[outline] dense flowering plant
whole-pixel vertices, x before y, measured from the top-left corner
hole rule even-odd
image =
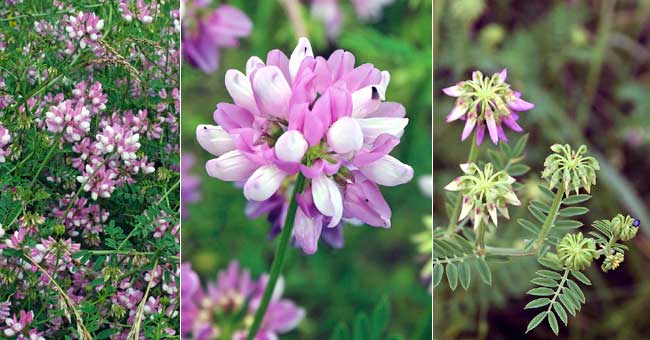
[[[597,159],[589,155],[586,145],[575,148],[569,145],[554,144],[550,148],[552,152],[546,159],[540,177],[547,182],[537,188],[543,199],[530,201],[528,210],[534,219],[519,218],[516,222],[532,236],[506,246],[493,235],[499,217],[511,217],[506,205],[520,206],[518,192],[522,187],[516,180],[530,170],[522,163],[528,135],[509,145],[502,123],[517,132],[523,132],[516,112],[534,109],[534,104],[527,102],[505,82],[507,71],[503,71],[486,78],[478,71],[473,72],[471,79],[443,89],[445,94],[458,98],[452,111],[447,117],[447,123],[460,119],[467,120],[460,139],[465,140],[473,133],[475,142],[471,142],[467,164],[461,164],[462,174],[445,187],[450,193],[448,226],[433,229],[433,266],[431,275],[434,288],[440,284],[445,273],[449,287],[453,290],[459,285],[468,290],[474,271],[486,284],[492,284],[491,259],[511,259],[532,256],[545,268],[538,270],[531,281],[536,287],[526,293],[537,297],[526,305],[526,309],[539,308],[543,309],[529,323],[526,332],[531,331],[545,320],[556,335],[559,331],[558,319],[567,325],[568,314],[575,315],[585,301],[585,296],[578,284],[591,285],[590,281],[583,272],[597,259],[604,257],[601,267],[603,271],[613,270],[620,266],[627,248],[618,242],[628,241],[635,236],[640,221],[620,214],[609,220],[595,221],[592,229],[574,234],[573,230],[581,227],[583,223],[571,218],[586,214],[589,210],[578,205],[588,200],[600,169]],[[494,143],[499,145],[498,151],[488,150],[487,161],[480,160],[480,145],[486,129]],[[487,246],[487,240],[494,242],[495,246]],[[471,222],[475,228],[465,228]]]
[[[248,36],[252,29],[252,24],[249,18],[241,11],[233,6],[223,4],[214,9],[210,9],[211,0],[181,0],[182,32],[183,55],[190,64],[206,73],[212,73],[218,69],[220,57],[220,49],[238,47],[238,39]]]
[[[0,238],[0,336],[19,339],[98,338],[126,339],[179,337],[179,222],[180,218],[179,187],[179,43],[180,35],[178,1],[161,3],[138,0],[101,3],[47,1],[7,2],[0,9],[0,45],[4,51],[0,54]]]
[[[256,280],[252,279],[248,270],[241,269],[236,261],[232,261],[226,270],[219,272],[216,281],[207,283],[206,289],[203,289],[199,277],[191,268],[189,263],[183,264],[181,271],[182,287],[181,318],[183,337],[199,340],[218,339],[231,339],[240,340],[245,339],[252,322],[255,312],[259,307],[263,292],[268,280],[268,275],[264,274]],[[289,300],[282,298],[283,285],[281,280],[276,287],[263,322],[253,339],[260,340],[266,340],[277,339],[279,334],[285,333],[295,328],[304,317],[305,311]]]
[[[267,212],[276,230],[282,229],[282,236],[270,276],[270,283],[252,329],[259,327],[263,313],[280,270],[287,244],[291,238],[306,254],[316,253],[320,236],[336,246],[342,246],[341,229],[346,221],[365,223],[372,226],[386,228],[391,226],[391,210],[377,186],[395,186],[409,182],[413,176],[413,168],[388,155],[398,143],[408,122],[403,106],[398,103],[384,101],[390,78],[388,71],[381,71],[370,64],[355,65],[354,54],[341,50],[334,51],[329,58],[314,56],[310,42],[302,37],[290,57],[278,50],[269,52],[265,61],[253,56],[246,62],[246,73],[229,69],[225,76],[225,85],[234,103],[219,103],[213,116],[218,125],[199,125],[196,130],[197,140],[204,149],[217,157],[205,163],[208,176],[242,184],[244,195],[250,202],[249,213],[253,217]]]

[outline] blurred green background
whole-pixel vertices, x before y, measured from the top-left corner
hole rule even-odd
[[[421,333],[430,338],[431,297],[425,285],[419,278],[419,272],[426,259],[417,254],[411,239],[413,235],[424,230],[422,218],[430,214],[431,200],[418,189],[417,178],[431,173],[431,1],[397,1],[384,9],[382,19],[372,24],[359,23],[348,0],[341,2],[345,16],[342,33],[336,40],[328,41],[321,23],[310,17],[308,4],[302,3],[302,11],[316,55],[328,56],[336,49],[342,48],[350,51],[356,56],[356,63],[373,63],[380,69],[390,71],[392,79],[387,92],[387,100],[400,102],[405,106],[410,122],[394,155],[415,169],[415,179],[407,185],[381,189],[393,210],[392,228],[387,230],[365,226],[345,228],[345,247],[337,251],[320,242],[318,253],[306,257],[298,248],[290,251],[284,270],[286,285],[285,296],[306,309],[307,317],[296,330],[282,337],[288,339],[328,339],[341,321],[350,326],[360,312],[370,313],[375,305],[384,297],[389,298],[392,308],[388,333],[402,339],[417,339]],[[182,153],[196,155],[196,163],[191,172],[202,179],[201,200],[189,206],[189,216],[182,224],[182,261],[190,261],[203,280],[215,280],[217,272],[235,258],[255,276],[269,270],[275,243],[268,240],[268,224],[264,217],[251,221],[244,214],[245,199],[240,188],[206,176],[202,165],[212,156],[201,149],[195,139],[195,127],[202,123],[214,124],[212,115],[217,102],[231,102],[223,84],[225,71],[231,68],[243,70],[248,56],[257,55],[264,59],[269,50],[279,48],[289,56],[297,40],[285,11],[280,1],[228,1],[242,10],[253,20],[254,29],[250,37],[242,39],[240,48],[221,50],[220,70],[208,76],[186,64],[182,67]]]
[[[588,273],[595,285],[585,288],[587,303],[577,317],[570,320],[568,328],[561,329],[560,338],[591,339],[646,339],[650,337],[650,325],[647,321],[647,306],[650,301],[650,273],[648,269],[650,254],[648,204],[650,200],[649,153],[650,131],[650,1],[572,1],[457,0],[435,2],[433,24],[434,94],[434,226],[446,223],[443,186],[459,173],[457,165],[467,159],[470,142],[459,142],[463,123],[445,124],[444,118],[452,108],[454,100],[442,94],[441,89],[470,77],[471,71],[479,68],[487,75],[508,67],[508,82],[528,100],[536,104],[536,108],[521,115],[520,123],[530,135],[525,162],[532,168],[519,195],[524,205],[539,193],[533,189],[542,169],[542,163],[553,143],[587,144],[591,154],[597,156],[602,168],[598,186],[592,190],[593,197],[587,205],[592,211],[580,219],[587,227],[595,220],[613,217],[617,213],[629,214],[641,220],[642,230],[630,245],[625,261],[618,270],[603,275],[594,265]],[[522,309],[530,299],[522,294],[532,286],[528,282],[536,266],[532,258],[496,265],[492,272],[496,279],[491,288],[478,283],[468,292],[458,291],[452,293],[444,285],[434,291],[434,335],[441,339],[476,338],[499,339],[524,337],[525,327],[536,312]],[[496,242],[512,245],[513,240],[524,235],[516,223],[500,224]],[[526,338],[547,338],[554,335],[546,324],[528,334]],[[516,133],[508,132],[509,137],[517,138]]]

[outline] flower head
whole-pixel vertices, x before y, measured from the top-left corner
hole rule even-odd
[[[596,184],[596,171],[600,170],[598,162],[595,158],[588,156],[584,156],[587,152],[587,147],[583,145],[576,151],[568,144],[564,145],[556,144],[550,147],[554,153],[547,157],[544,164],[545,168],[542,173],[542,178],[547,180],[551,189],[555,187],[559,190],[563,190],[568,197],[571,190],[578,194],[580,188],[584,188],[587,192],[590,192],[590,186]]]
[[[601,269],[605,272],[617,269],[624,260],[624,254],[621,252],[615,252],[612,254],[608,254],[605,258],[601,266]]]
[[[183,1],[183,22],[182,44],[184,56],[191,64],[206,73],[214,72],[218,68],[219,60],[219,49],[225,47],[238,47],[238,39],[249,35],[252,29],[252,23],[245,13],[234,7],[227,5],[221,5],[213,11],[205,10],[211,1],[195,0]]]
[[[479,146],[484,138],[486,126],[493,144],[497,144],[499,140],[508,141],[503,128],[503,124],[517,132],[524,131],[517,123],[519,117],[517,112],[531,110],[535,105],[520,98],[521,94],[511,89],[509,84],[505,82],[508,70],[504,69],[500,73],[496,73],[489,77],[485,76],[479,71],[473,72],[471,80],[466,80],[442,90],[446,95],[457,98],[455,106],[446,119],[447,123],[460,119],[467,120],[460,140],[466,140],[476,128],[476,141]]]
[[[399,103],[383,102],[390,77],[370,64],[355,67],[353,54],[341,50],[335,51],[328,59],[314,56],[309,41],[303,37],[289,59],[279,50],[270,51],[265,64],[258,56],[248,59],[246,74],[235,70],[226,71],[226,86],[235,104],[219,103],[214,115],[217,126],[201,125],[196,129],[197,138],[202,147],[217,157],[206,163],[207,175],[226,181],[243,182],[244,195],[249,201],[264,202],[279,194],[287,200],[293,190],[298,173],[307,178],[304,191],[297,195],[299,208],[295,220],[294,238],[305,252],[313,253],[323,228],[336,228],[344,218],[359,220],[373,226],[390,227],[391,211],[376,185],[393,186],[403,184],[411,180],[414,170],[388,154],[398,143],[408,120],[403,107]]]
[[[233,339],[245,339],[248,329],[252,324],[254,315],[261,302],[263,292],[269,277],[265,275],[256,280],[252,279],[248,270],[241,269],[236,261],[232,261],[226,270],[219,272],[215,282],[208,283],[206,291],[202,288],[199,277],[191,268],[189,263],[183,264],[181,271],[182,282],[181,320],[183,335],[189,335],[196,340],[204,340],[217,338],[224,336],[223,332],[231,332]],[[292,301],[282,298],[282,281],[279,281],[263,320],[261,327],[254,339],[258,340],[271,339],[277,339],[279,334],[288,332],[295,328],[304,317],[305,313],[303,309],[295,305]]]
[[[581,232],[574,234],[566,234],[557,245],[557,254],[562,265],[563,265],[570,270],[582,270],[588,267],[597,256],[595,241],[591,238],[585,238]]]
[[[474,221],[474,227],[477,228],[481,222],[488,222],[490,217],[495,227],[498,223],[497,216],[497,212],[501,213],[504,217],[509,218],[507,204],[518,206],[520,202],[512,189],[512,185],[516,180],[504,171],[495,172],[492,163],[487,163],[482,170],[474,163],[464,164],[460,166],[465,175],[457,177],[445,187],[446,190],[453,191],[459,191],[463,198],[463,203],[459,219],[459,221],[468,216]]]

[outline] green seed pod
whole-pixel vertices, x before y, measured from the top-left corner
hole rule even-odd
[[[595,241],[591,238],[585,238],[581,232],[576,234],[568,234],[557,244],[557,252],[561,262],[568,270],[582,270],[588,267],[597,256]]]
[[[614,236],[619,238],[623,241],[628,241],[635,237],[638,229],[639,222],[630,216],[624,216],[619,214],[610,221],[611,225]]]
[[[541,178],[547,180],[550,189],[556,188],[563,191],[567,197],[572,189],[578,195],[579,189],[584,188],[589,194],[591,186],[596,184],[596,171],[600,170],[598,162],[595,158],[588,156],[584,156],[587,152],[587,147],[583,145],[579,147],[577,151],[574,151],[571,146],[556,144],[550,147],[554,153],[547,157],[544,164],[545,168],[542,172]]]

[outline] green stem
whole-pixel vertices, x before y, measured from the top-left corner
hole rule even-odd
[[[58,143],[60,135],[61,134],[57,134],[50,148],[46,157],[42,163],[40,165],[37,171],[34,175],[30,183],[30,185],[32,188],[36,180],[44,168],[45,166],[50,160],[53,155],[54,150],[55,150],[59,143]]]
[[[295,218],[298,207],[296,197],[297,194],[302,192],[305,184],[305,177],[299,172],[297,176],[295,188],[292,194],[289,206],[286,220],[282,229],[279,242],[277,246],[274,259],[271,266],[271,270],[268,282],[265,288],[263,296],[260,305],[255,314],[254,321],[247,335],[247,340],[253,340],[262,323],[265,314],[283,265],[289,248],[289,242],[291,238]]]
[[[463,198],[461,194],[459,194],[456,200],[455,199],[453,210],[449,220],[447,231],[448,236],[454,233],[456,228],[458,219],[460,215],[462,204],[462,200]],[[479,147],[477,143],[477,133],[475,132],[471,143],[471,147],[467,162],[468,163],[473,163],[477,160],[479,152]]]
[[[550,302],[546,313],[550,313],[553,306],[556,300],[560,294],[568,278],[569,270],[565,269],[563,276],[555,292],[554,293],[553,297]]]
[[[545,220],[539,235],[535,243],[535,249],[539,250],[542,246],[555,221],[564,195],[564,193],[562,190],[558,189],[548,215]]]
[[[499,256],[518,257],[522,257],[535,255],[538,252],[534,251],[536,250],[526,251],[522,249],[514,248],[510,248],[494,247],[486,246],[486,254],[489,255]]]

